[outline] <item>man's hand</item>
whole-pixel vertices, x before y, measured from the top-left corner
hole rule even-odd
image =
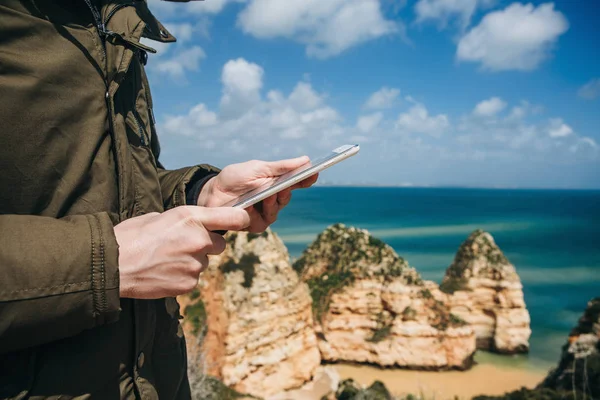
[[[251,190],[255,189],[274,180],[280,176],[293,170],[309,162],[309,158],[305,156],[297,158],[271,162],[259,161],[251,161],[227,166],[218,175],[207,182],[199,196],[198,205],[209,207],[219,207]],[[291,201],[291,190],[308,187],[314,184],[318,178],[318,173],[293,186],[265,199],[260,203],[247,209],[252,221],[247,230],[251,232],[262,232],[277,219],[278,212]]]
[[[243,230],[250,225],[250,215],[244,210],[229,208],[209,208],[190,206],[183,206],[172,209],[161,214],[153,213],[129,219],[115,226],[114,230],[119,248],[120,296],[128,298],[151,299],[175,296],[189,292],[196,287],[199,275],[208,265],[208,254],[219,254],[225,249],[226,243],[222,236],[210,231],[219,230]]]

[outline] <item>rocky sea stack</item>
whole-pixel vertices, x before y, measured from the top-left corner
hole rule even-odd
[[[528,389],[524,388],[501,396],[478,396],[472,400],[595,400],[600,399],[600,296],[589,301],[587,307],[577,326],[572,331],[562,349],[562,353],[557,367],[550,371],[547,377],[534,389]]]
[[[504,353],[523,353],[528,351],[531,332],[529,315],[524,300],[521,282],[516,270],[499,248],[490,234],[481,230],[475,230],[460,247],[440,286],[440,290],[448,294],[448,304],[453,314],[457,315],[471,325],[477,335],[477,348]]]
[[[522,286],[514,267],[501,252],[490,234],[482,231],[474,231],[461,246],[441,285],[426,280],[388,245],[363,230],[336,224],[325,229],[292,266],[287,249],[278,236],[269,230],[263,234],[227,233],[227,249],[219,256],[213,256],[195,291],[178,299],[183,311],[189,360],[188,374],[195,398],[242,398],[249,395],[276,400],[336,398],[341,399],[389,398],[389,394],[379,382],[365,389],[350,380],[339,385],[339,375],[329,366],[322,366],[321,362],[348,361],[390,367],[436,370],[470,368],[477,347],[507,353],[522,352],[528,350],[529,318],[523,298]],[[589,343],[590,331],[581,330],[574,342]],[[569,376],[557,372],[556,381],[563,381]],[[586,321],[597,321],[597,313],[587,317]]]
[[[367,231],[336,224],[323,231],[294,264],[294,268],[308,285],[313,302],[313,313],[322,359],[329,361],[339,361],[367,362],[383,366],[397,366],[424,369],[466,368],[470,366],[475,347],[474,331],[457,315],[453,314],[442,299],[435,283],[424,281],[416,271],[389,246],[370,235]]]
[[[224,253],[211,259],[209,268],[202,274],[199,289],[191,298],[185,296],[179,300],[185,308],[186,324],[189,352],[196,355],[189,358],[202,370],[197,373],[217,377],[230,387],[240,392],[262,397],[300,386],[312,378],[321,361],[312,321],[311,299],[306,284],[301,281],[291,265],[286,247],[274,233],[268,231],[260,235],[249,233],[231,233],[227,235],[228,246]]]

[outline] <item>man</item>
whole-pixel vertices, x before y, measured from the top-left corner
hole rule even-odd
[[[193,290],[210,254],[218,254],[226,247],[222,236],[214,231],[233,230],[262,231],[276,219],[278,211],[290,201],[289,189],[246,211],[218,206],[308,161],[304,158],[274,162],[255,161],[229,166],[220,171],[208,165],[166,171],[159,161],[159,146],[152,113],[152,101],[144,69],[148,48],[139,42],[142,36],[163,42],[176,40],[152,15],[144,1],[112,0],[0,0],[0,399],[25,399],[186,399],[190,397],[186,373],[186,353],[176,296]],[[316,177],[299,185],[311,186]]]

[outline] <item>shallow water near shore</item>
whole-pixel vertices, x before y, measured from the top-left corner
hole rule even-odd
[[[315,187],[308,190],[295,191],[293,200],[272,228],[284,241],[292,258],[297,258],[325,227],[338,222],[366,229],[391,246],[427,279],[440,282],[458,247],[474,229],[481,228],[491,233],[502,250],[515,266],[523,282],[525,299],[531,318],[532,333],[530,354],[521,356],[501,356],[480,353],[476,356],[479,363],[471,372],[448,372],[449,376],[464,376],[481,373],[492,373],[491,367],[507,371],[500,382],[515,382],[511,376],[536,377],[536,384],[558,360],[561,347],[591,298],[600,295],[600,191],[524,190],[401,188]],[[417,371],[382,370],[382,374],[393,376],[409,376]],[[438,376],[433,373],[419,372],[420,376]]]

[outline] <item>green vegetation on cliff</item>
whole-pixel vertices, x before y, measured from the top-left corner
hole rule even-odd
[[[458,277],[460,278],[446,279],[443,280],[439,287],[441,291],[447,294],[452,294],[457,291],[469,291],[471,290],[468,285],[468,280],[462,277]]]
[[[426,288],[419,274],[402,258],[396,254],[392,248],[379,239],[373,237],[366,231],[340,224],[336,224],[325,229],[294,264],[294,268],[308,284],[313,302],[313,313],[315,320],[322,323],[323,317],[327,314],[333,295],[354,284],[357,280],[366,279],[375,280],[385,284],[399,281],[406,285],[420,288],[417,295],[425,300],[430,325],[439,330],[445,330],[451,327],[463,326],[466,322],[451,313],[444,303],[434,298],[430,290]],[[395,315],[390,315],[388,309],[377,315],[373,315],[377,322],[377,326],[366,340],[373,343],[380,342],[390,336]],[[399,317],[406,321],[418,318],[416,309],[407,308]],[[388,317],[382,317],[386,312]]]
[[[261,233],[253,233],[251,232],[247,234],[247,238],[248,242],[250,242],[260,237],[265,238],[267,238],[269,235],[268,231],[265,231]]]
[[[205,325],[207,316],[205,306],[202,300],[198,299],[196,303],[188,305],[184,310],[184,314],[187,319],[192,325],[192,331],[195,335],[199,334],[201,330]],[[194,296],[194,292],[189,297],[198,298]]]
[[[447,330],[450,327],[460,327],[466,325],[467,323],[459,317],[454,314],[452,314],[446,304],[439,300],[435,299],[433,295],[429,289],[424,288],[419,293],[420,297],[425,300],[425,304],[429,309],[433,311],[433,315],[430,320],[431,326],[438,330],[443,331]]]
[[[192,390],[192,399],[215,400],[226,400],[249,399],[259,399],[259,398],[240,393],[228,387],[220,380],[214,377],[208,375],[204,375],[194,383],[191,388]]]
[[[335,224],[324,230],[292,266],[308,284],[313,302],[313,311],[317,321],[321,321],[329,308],[331,296],[336,293],[351,285],[358,279],[378,279],[383,280],[395,278],[402,278],[406,284],[418,285],[422,284],[422,280],[418,273],[403,259],[396,254],[393,249],[382,241],[369,235],[368,232],[351,227],[347,227],[342,224]]]
[[[365,389],[361,388],[353,379],[347,379],[342,381],[341,381],[335,395],[336,400],[392,400],[393,398],[389,391],[381,381],[375,381],[372,385]]]
[[[303,253],[293,266],[296,271],[308,279],[314,276],[349,270],[358,278],[389,277],[401,277],[410,280],[411,284],[421,284],[421,279],[414,269],[410,267],[406,261],[395,253],[393,249],[382,241],[369,235],[366,231],[340,224],[336,224],[329,227],[319,234],[317,238]]]
[[[385,339],[390,336],[392,330],[394,318],[387,310],[384,310],[378,314],[376,318],[377,326],[373,333],[371,337],[367,339],[368,342],[377,343]]]
[[[340,291],[354,282],[355,276],[349,271],[341,271],[312,278],[307,281],[313,301],[313,312],[314,318],[321,323],[323,315],[328,311],[332,295]]]
[[[255,275],[255,265],[260,264],[260,258],[254,253],[250,252],[243,255],[239,261],[237,262],[231,259],[225,263],[221,265],[221,271],[225,274],[237,271],[242,271],[244,276],[244,280],[242,284],[245,288],[250,288],[252,285],[253,279]]]
[[[441,288],[448,293],[452,293],[456,290],[464,290],[469,278],[473,277],[478,278],[484,278],[496,280],[519,280],[513,266],[506,257],[494,241],[492,236],[486,232],[479,229],[472,232],[468,238],[462,243],[457,252],[453,262],[448,268],[443,282]]]

